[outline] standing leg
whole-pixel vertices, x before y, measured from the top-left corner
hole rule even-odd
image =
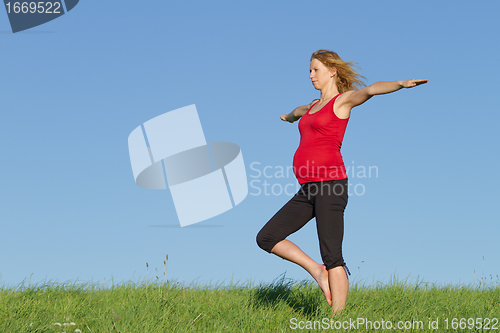
[[[349,287],[348,280],[342,255],[342,245],[344,229],[344,211],[348,200],[347,187],[347,179],[343,180],[328,181],[323,184],[320,192],[315,199],[315,211],[321,255],[328,271],[330,289],[332,297],[332,311],[337,312],[345,307]]]
[[[345,307],[348,293],[349,285],[347,274],[345,270],[344,266],[338,266],[333,268],[328,271],[329,280],[329,284],[332,296],[332,310],[334,313],[341,310]]]

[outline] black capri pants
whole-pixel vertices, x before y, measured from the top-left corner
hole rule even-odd
[[[316,217],[317,230],[320,246],[321,256],[327,270],[331,269],[338,266],[345,266],[342,255],[342,246],[344,227],[344,211],[348,201],[348,179],[346,179],[306,183],[302,184],[297,194],[278,211],[260,231],[257,236],[257,244],[264,250],[270,253],[273,247],[291,234],[297,231],[313,218]]]

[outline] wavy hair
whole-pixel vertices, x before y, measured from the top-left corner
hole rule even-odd
[[[311,61],[315,59],[319,60],[325,66],[330,69],[336,68],[337,72],[337,88],[340,94],[350,90],[357,90],[362,87],[367,85],[361,80],[365,78],[356,72],[352,67],[358,67],[352,62],[346,62],[342,60],[338,54],[334,52],[329,50],[325,50],[321,49],[313,53],[311,57]]]

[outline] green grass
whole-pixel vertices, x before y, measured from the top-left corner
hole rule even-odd
[[[391,321],[394,332],[475,332],[500,332],[500,322],[490,321],[489,330],[471,329],[451,329],[455,317],[459,328],[461,318],[474,321],[478,318],[500,319],[500,285],[496,284],[472,286],[438,286],[421,282],[412,283],[395,281],[368,287],[355,284],[351,286],[345,311],[330,322],[331,312],[319,288],[310,281],[296,282],[281,276],[272,283],[265,285],[250,285],[210,286],[184,285],[177,282],[157,283],[146,282],[128,283],[108,287],[91,284],[61,284],[53,283],[5,288],[0,288],[0,332],[86,332],[272,332],[315,331],[306,329],[292,329],[295,324],[304,327],[322,327],[326,325],[357,323],[358,318],[378,323]],[[399,321],[411,323],[422,321],[424,329],[404,330],[394,329]],[[332,331],[368,332],[385,331],[380,328],[367,329],[365,325]],[[439,318],[439,329],[429,329],[429,317],[432,322]]]

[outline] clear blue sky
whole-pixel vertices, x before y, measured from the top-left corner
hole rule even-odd
[[[417,78],[430,79],[427,85],[374,98],[353,110],[342,148],[345,164],[356,170],[375,166],[378,173],[365,178],[350,174],[350,181],[365,193],[351,196],[345,214],[344,257],[355,279],[368,283],[387,281],[394,275],[443,284],[470,283],[483,275],[496,277],[500,263],[498,241],[500,233],[498,152],[500,113],[498,102],[500,3],[492,0],[475,6],[469,1],[418,2],[398,1],[369,2],[305,1],[270,2],[142,1],[99,2],[82,0],[72,11],[55,20],[27,31],[12,35],[6,13],[0,9],[1,111],[0,263],[1,283],[15,285],[31,277],[31,281],[131,281],[146,276],[146,262],[150,264],[149,277],[162,272],[165,255],[169,255],[167,278],[188,282],[269,282],[286,271],[287,276],[298,280],[310,277],[302,269],[261,250],[255,243],[256,233],[291,196],[266,194],[250,186],[248,197],[234,209],[192,227],[180,228],[169,190],[144,190],[134,183],[126,139],[133,129],[157,115],[195,103],[208,141],[235,142],[241,147],[249,180],[263,191],[264,180],[277,189],[296,182],[292,174],[287,178],[256,176],[266,165],[275,170],[289,166],[299,141],[297,125],[281,122],[279,116],[320,96],[309,81],[309,55],[319,48],[335,50],[346,60],[356,62],[367,83]],[[291,238],[315,259],[321,260],[313,221]]]

